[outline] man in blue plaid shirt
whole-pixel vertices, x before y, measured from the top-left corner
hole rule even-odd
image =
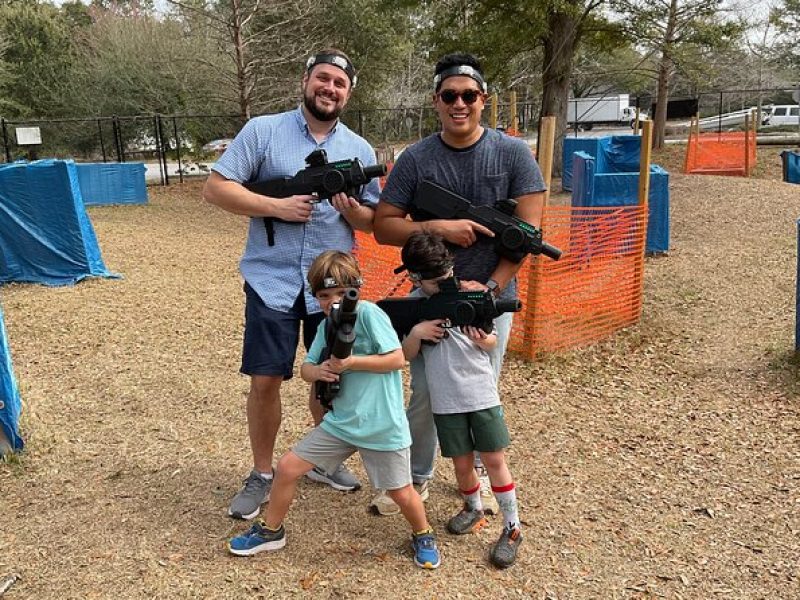
[[[349,57],[337,49],[326,49],[308,59],[302,79],[302,102],[296,110],[253,118],[246,124],[214,166],[202,193],[205,200],[230,212],[250,217],[248,240],[240,265],[246,299],[242,370],[252,380],[247,401],[247,421],[254,466],[227,512],[234,518],[249,519],[257,516],[271,489],[273,451],[281,420],[280,388],[283,381],[292,377],[300,326],[303,321],[303,339],[307,350],[323,317],[319,304],[304,284],[312,261],[325,250],[352,251],[355,230],[370,232],[379,193],[378,180],[372,179],[358,199],[340,192],[328,201],[319,202],[312,195],[297,195],[286,198],[273,198],[248,191],[242,183],[292,176],[305,167],[305,159],[313,150],[324,149],[330,161],[358,158],[364,165],[375,165],[377,156],[369,144],[338,120],[358,79]],[[343,491],[357,490],[361,483],[341,464],[334,472],[310,471],[309,477]],[[317,425],[321,421],[323,410],[312,396],[309,403]],[[274,232],[274,241],[267,238],[265,219],[270,219]]]

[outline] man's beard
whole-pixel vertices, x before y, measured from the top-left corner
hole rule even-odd
[[[328,112],[321,111],[317,106],[315,102],[316,96],[304,93],[304,105],[309,112],[317,119],[324,122],[336,120],[342,111],[342,108],[336,105]]]

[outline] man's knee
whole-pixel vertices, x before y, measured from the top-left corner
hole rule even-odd
[[[280,397],[279,395],[280,389],[283,379],[281,376],[251,376],[250,392],[251,396],[259,402],[268,403],[279,401]]]

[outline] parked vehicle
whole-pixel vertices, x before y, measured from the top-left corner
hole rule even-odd
[[[630,105],[630,96],[626,94],[618,94],[595,97],[573,98],[568,100],[567,120],[570,126],[589,130],[596,125],[617,125],[624,124],[634,127],[636,119],[636,107]],[[639,114],[640,121],[649,118],[646,111],[640,109]]]
[[[762,126],[796,125],[800,126],[800,105],[769,105],[763,107],[762,118]]]

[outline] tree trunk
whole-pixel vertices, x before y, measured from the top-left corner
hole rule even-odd
[[[671,73],[671,61],[667,55],[662,54],[658,70],[658,79],[656,112],[654,116],[654,129],[652,147],[655,149],[660,149],[664,146],[668,99],[669,97],[669,81]]]
[[[660,149],[664,146],[667,109],[669,94],[669,86],[673,68],[672,57],[673,46],[675,45],[675,36],[677,24],[678,0],[671,0],[662,46],[658,72],[657,105],[656,113],[654,117],[653,136],[652,148]]]
[[[231,0],[231,19],[230,23],[231,35],[234,48],[234,57],[237,81],[237,94],[240,113],[240,117],[243,123],[250,119],[251,115],[250,96],[246,70],[246,63],[244,42],[242,30],[243,17],[240,0]]]
[[[563,138],[567,130],[567,120],[568,98],[575,50],[579,37],[577,20],[573,15],[559,12],[549,12],[548,17],[548,32],[543,40],[544,44],[544,67],[542,75],[543,91],[541,116],[556,116],[556,137],[553,161],[553,175],[561,176],[562,171],[562,158]]]

